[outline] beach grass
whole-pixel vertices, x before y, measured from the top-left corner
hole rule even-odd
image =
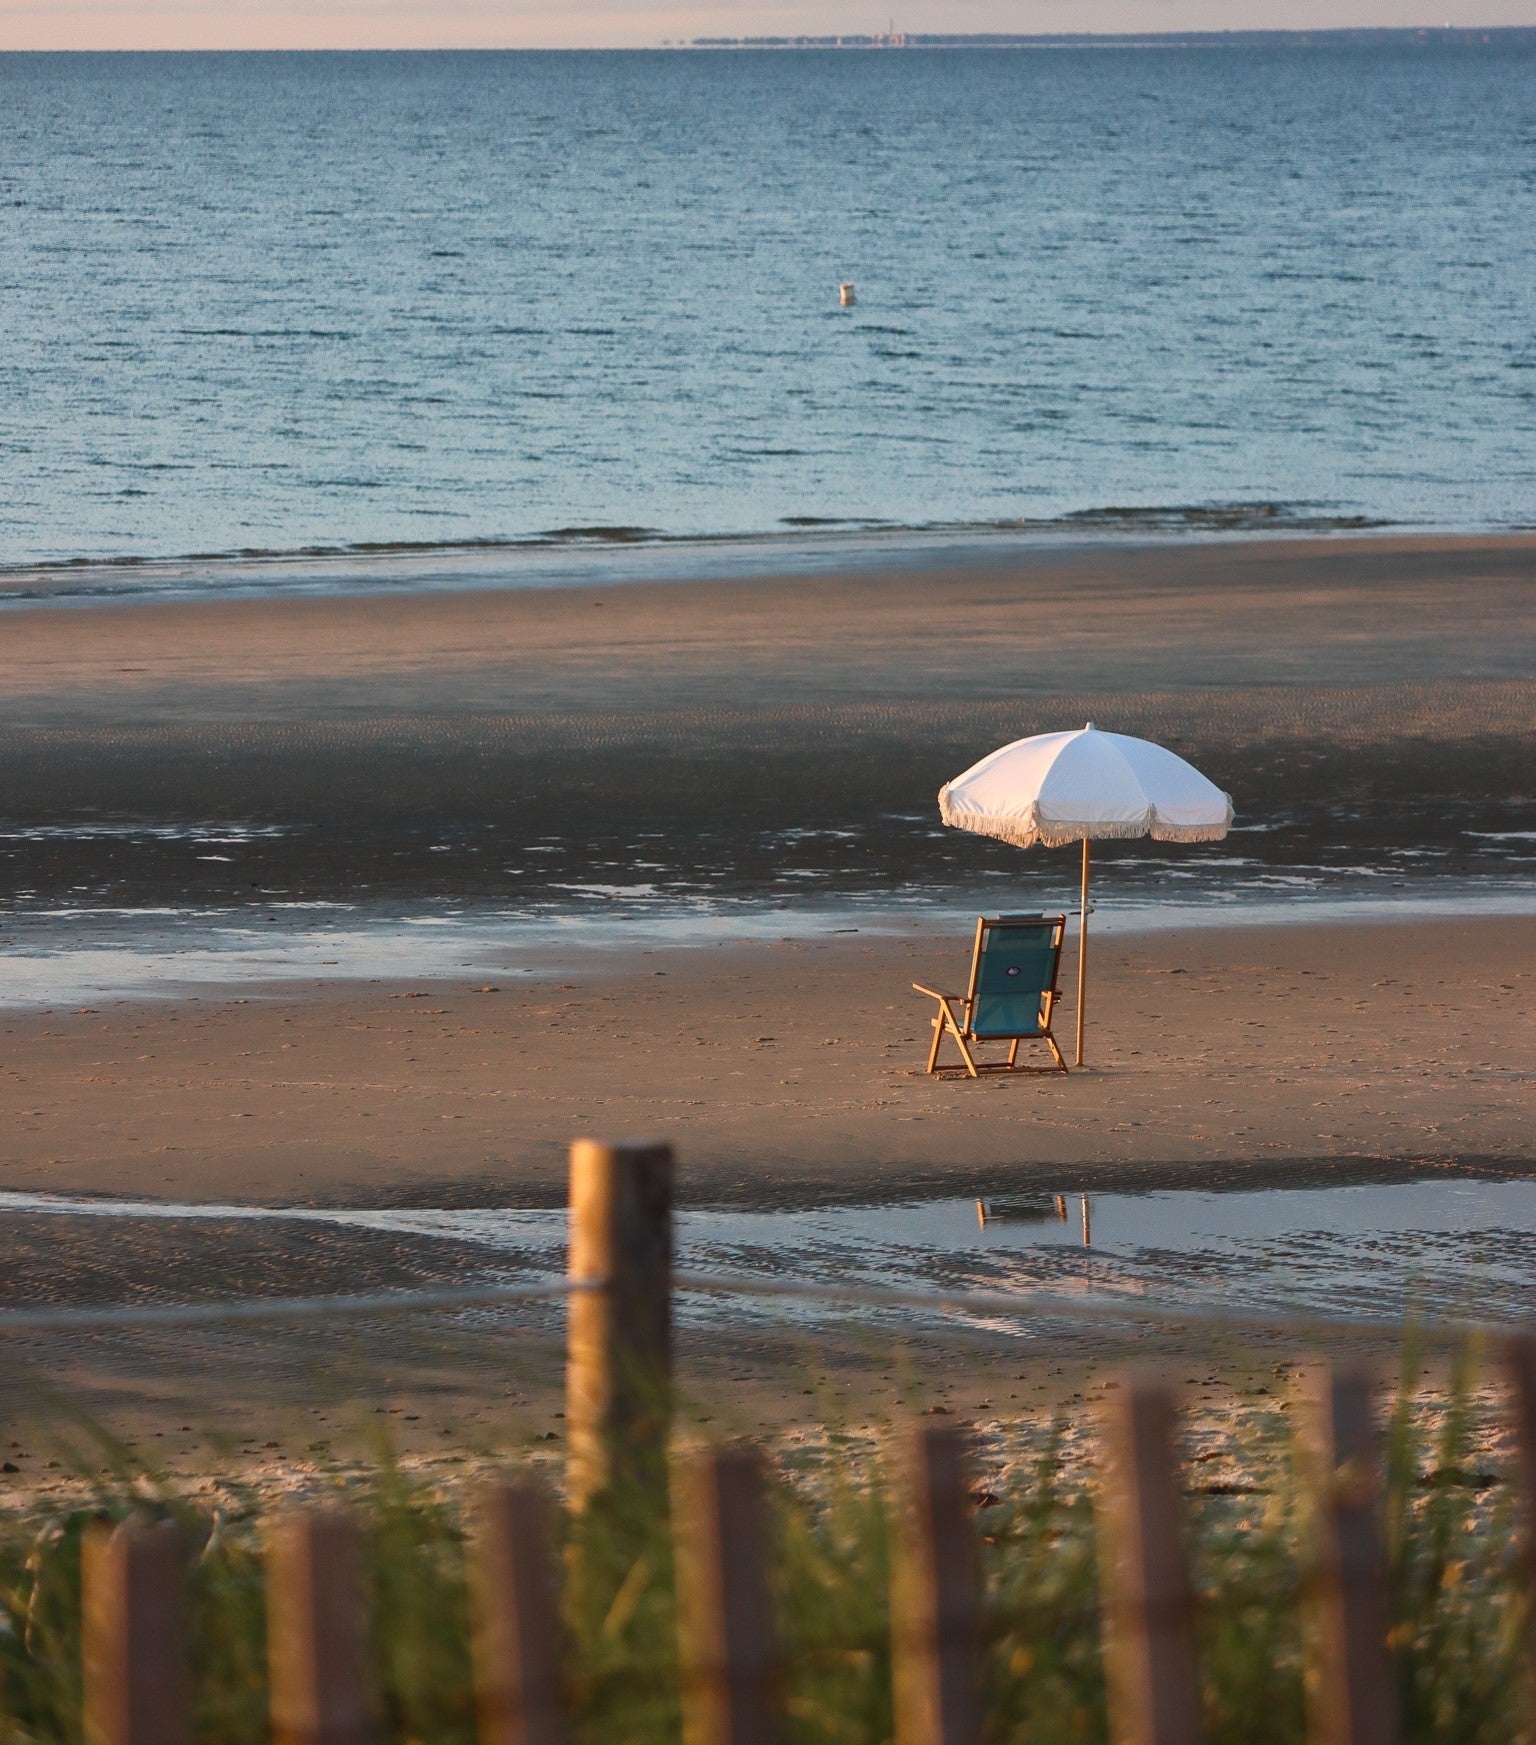
[[[0,1518],[0,1657],[5,1736],[18,1742],[80,1739],[79,1547],[91,1524],[136,1513],[175,1518],[190,1550],[190,1629],[196,1738],[253,1745],[267,1736],[262,1528],[271,1502],[258,1485],[220,1488],[216,1507],[190,1483],[155,1474],[100,1438],[79,1456],[83,1489],[61,1508],[38,1501]],[[1467,1353],[1429,1410],[1410,1352],[1387,1429],[1384,1510],[1394,1651],[1406,1740],[1503,1745],[1522,1736],[1526,1605],[1520,1589],[1510,1482],[1474,1446],[1475,1355]],[[1214,1745],[1279,1745],[1304,1738],[1308,1656],[1304,1616],[1311,1571],[1308,1475],[1286,1400],[1245,1421],[1234,1478],[1208,1483],[1188,1468],[1188,1533],[1195,1584],[1207,1735]],[[988,1741],[1072,1745],[1108,1737],[1099,1625],[1093,1474],[1063,1459],[1064,1422],[1023,1444],[1003,1487],[979,1493],[976,1520],[987,1593],[984,1653]],[[783,1461],[774,1491],[774,1587],[788,1737],[805,1745],[880,1745],[892,1736],[887,1462],[830,1425],[814,1460]],[[476,1481],[527,1464],[515,1451],[467,1458],[462,1483],[409,1466],[382,1440],[315,1487],[314,1500],[342,1500],[362,1530],[380,1738],[392,1745],[470,1745],[475,1733],[465,1561],[465,1504]],[[682,1736],[682,1701],[670,1530],[663,1508],[644,1504],[561,1525],[563,1562],[586,1576],[566,1585],[566,1677],[573,1738],[608,1745],[656,1745]]]

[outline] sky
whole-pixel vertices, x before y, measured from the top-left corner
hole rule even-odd
[[[1536,24],[1536,0],[904,0],[566,0],[556,6],[547,0],[0,0],[0,49],[146,49],[652,46],[704,36],[870,33],[889,29],[929,32],[1127,32],[1454,24],[1467,27]]]

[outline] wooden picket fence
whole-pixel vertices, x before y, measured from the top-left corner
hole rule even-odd
[[[568,1327],[568,1507],[586,1511],[618,1482],[667,1483],[671,1157],[665,1147],[577,1145],[572,1158],[571,1300]],[[1160,1381],[1134,1374],[1108,1397],[1099,1516],[1102,1627],[1114,1745],[1197,1745],[1201,1732],[1194,1596],[1187,1567],[1174,1396]],[[767,1471],[756,1447],[730,1443],[679,1460],[674,1475],[683,1701],[688,1745],[776,1745],[781,1738]],[[1389,1645],[1381,1513],[1382,1468],[1369,1382],[1361,1373],[1318,1371],[1307,1403],[1315,1479],[1316,1571],[1305,1592],[1315,1664],[1309,1683],[1309,1745],[1393,1745],[1399,1736]],[[921,1424],[908,1433],[898,1466],[890,1620],[896,1745],[979,1745],[983,1732],[984,1605],[973,1476],[963,1429]],[[271,1524],[266,1549],[270,1721],[274,1745],[372,1745],[373,1722],[359,1529],[342,1509],[293,1510]],[[494,1484],[475,1500],[467,1539],[479,1736],[483,1745],[562,1745],[568,1731],[551,1500],[533,1480]],[[87,1537],[82,1563],[84,1727],[87,1745],[185,1745],[189,1735],[182,1545],[173,1524],[130,1521]],[[1525,1499],[1536,1497],[1536,1339],[1509,1344]],[[1526,1546],[1524,1576],[1536,1596],[1536,1549]]]

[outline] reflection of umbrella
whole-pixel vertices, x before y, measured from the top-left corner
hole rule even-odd
[[[1076,1047],[1076,1065],[1083,1065],[1083,1051],[1090,840],[1147,837],[1162,841],[1214,841],[1225,837],[1233,816],[1230,798],[1187,762],[1165,748],[1143,739],[1095,730],[1090,722],[1083,730],[1034,736],[1015,741],[988,755],[939,791],[940,810],[944,823],[1027,847],[1036,843],[1057,846],[1083,841]]]

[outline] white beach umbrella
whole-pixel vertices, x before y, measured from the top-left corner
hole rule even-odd
[[[1214,841],[1225,837],[1233,818],[1230,798],[1183,758],[1148,740],[1096,730],[1091,722],[1082,730],[1031,736],[996,749],[939,791],[940,814],[947,825],[995,837],[1022,847],[1083,842],[1076,1046],[1076,1064],[1083,1064],[1090,841],[1147,837],[1161,841]]]

